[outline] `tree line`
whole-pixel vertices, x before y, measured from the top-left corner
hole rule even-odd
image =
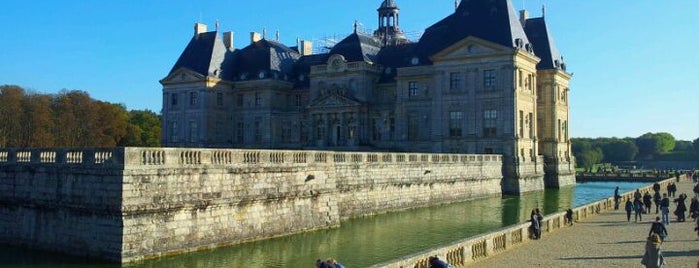
[[[55,147],[72,148],[80,147],[103,148],[122,146],[156,147],[160,146],[160,136],[161,128],[159,115],[148,110],[134,110],[128,111],[124,105],[111,103],[92,99],[87,92],[75,90],[64,90],[56,94],[45,94],[31,93],[21,87],[13,85],[2,85],[0,89],[0,141],[0,147],[29,148],[51,148]]]
[[[699,159],[699,138],[693,141],[687,141],[677,140],[669,133],[661,132],[659,133],[647,133],[635,138],[575,138],[571,139],[573,152],[576,158],[577,166],[588,169],[599,163],[616,163],[643,160],[691,161]]]

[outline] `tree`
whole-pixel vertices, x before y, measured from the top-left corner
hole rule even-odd
[[[608,142],[602,145],[602,148],[605,162],[629,161],[634,160],[639,150],[635,143],[631,141],[627,140],[619,140],[615,139]]]
[[[698,138],[694,140],[693,143],[694,148],[696,153],[699,155],[699,138]]]
[[[659,133],[655,134],[651,133],[646,133],[636,139],[636,144],[639,149],[639,156],[643,158],[651,158],[654,156],[671,151],[675,146],[675,139],[671,134],[667,133]]]
[[[578,161],[578,166],[582,167],[586,169],[590,169],[593,168],[595,164],[597,164],[601,163],[602,159],[604,158],[604,154],[600,148],[593,148],[595,149],[587,150],[583,151],[580,155],[576,155],[577,163]]]
[[[33,94],[26,96],[23,102],[24,110],[23,118],[24,126],[23,136],[26,138],[25,146],[31,148],[49,148],[54,146],[54,135],[52,132],[54,122],[51,107],[52,99],[50,95]]]
[[[159,147],[160,145],[161,125],[159,116],[150,110],[134,110],[129,112],[129,124],[126,136],[120,141],[119,146],[134,146],[155,147]]]
[[[22,101],[25,95],[25,90],[19,86],[5,85],[0,87],[0,147],[22,147],[22,142],[23,138],[22,133],[22,116],[23,112]]]

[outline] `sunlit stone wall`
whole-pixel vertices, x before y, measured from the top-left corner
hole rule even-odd
[[[500,194],[502,160],[500,155],[476,155],[330,152],[324,151],[294,151],[120,148],[111,150],[0,150],[0,238],[0,242],[120,262],[125,262],[216,247],[312,230],[339,226],[342,219]]]

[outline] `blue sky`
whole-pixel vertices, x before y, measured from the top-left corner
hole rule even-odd
[[[334,35],[342,37],[352,31],[353,22],[357,20],[367,29],[376,29],[377,19],[376,11],[382,0],[317,1],[161,0],[141,1],[3,0],[0,12],[0,84],[15,84],[42,93],[55,93],[62,89],[86,90],[93,98],[124,104],[130,109],[148,109],[158,112],[161,108],[161,87],[158,81],[166,76],[193,34],[193,24],[198,21],[208,24],[211,31],[218,19],[221,31],[234,30],[236,48],[248,45],[250,31],[261,32],[266,26],[270,39],[278,29],[283,43],[294,45],[296,38],[315,40]],[[699,0],[656,1],[652,0],[512,0],[517,9],[524,7],[534,16],[540,16],[542,3],[546,5],[547,22],[574,78],[571,85],[571,133],[573,137],[636,137],[648,132],[670,131],[677,139],[692,140],[699,137],[699,89],[697,85],[699,57],[699,21],[695,17],[699,11]],[[406,31],[419,32],[453,12],[453,0],[396,0],[401,8],[400,26]]]

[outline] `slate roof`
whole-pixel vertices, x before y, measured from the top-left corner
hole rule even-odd
[[[276,41],[263,39],[256,42],[252,43],[246,47],[236,51],[234,70],[237,80],[258,79],[261,72],[264,73],[264,78],[274,77],[282,79],[288,80],[293,71],[294,63],[300,56],[298,52]]]
[[[407,43],[398,45],[384,47],[377,56],[377,62],[384,67],[379,83],[394,82],[397,74],[397,68],[412,66],[412,58],[416,57],[415,47],[416,49],[418,43]]]
[[[533,45],[534,52],[541,60],[537,66],[537,69],[541,70],[561,68],[565,71],[566,67],[562,57],[557,48],[549,31],[544,18],[532,18],[527,20],[525,24],[525,29],[526,33]]]
[[[543,18],[534,18],[526,21],[526,27],[522,27],[514,8],[509,0],[462,0],[456,11],[427,29],[418,43],[410,43],[384,46],[379,39],[357,32],[351,34],[335,45],[329,53],[301,56],[297,47],[290,48],[276,41],[263,39],[238,50],[227,49],[217,31],[202,33],[193,37],[171,70],[170,74],[180,68],[186,68],[205,76],[217,76],[228,81],[251,80],[260,79],[261,74],[266,78],[281,79],[295,83],[295,88],[308,88],[311,66],[326,64],[328,57],[333,54],[340,54],[349,62],[357,62],[361,61],[379,64],[384,68],[379,82],[395,82],[396,68],[432,64],[429,57],[466,38],[472,36],[508,47],[529,48],[542,59],[537,68],[542,69],[566,68],[562,57],[556,47]],[[398,8],[394,0],[384,0],[381,8]],[[418,64],[413,64],[414,57],[419,59]]]
[[[347,37],[335,45],[330,52],[330,54],[340,54],[349,62],[365,61],[366,62],[375,62],[377,54],[379,53],[382,47],[380,41],[372,37],[356,32],[351,34]]]
[[[522,47],[528,46],[529,42],[514,8],[509,0],[462,0],[455,13],[438,22],[427,29],[419,42],[418,50],[423,53],[424,57],[429,57],[467,37],[472,36],[502,45],[508,47],[517,47],[519,38]]]
[[[225,47],[217,32],[205,32],[193,37],[190,41],[169,73],[170,74],[181,68],[186,68],[197,73],[207,76],[216,74],[217,75],[225,58],[231,55],[227,55],[229,51]]]

